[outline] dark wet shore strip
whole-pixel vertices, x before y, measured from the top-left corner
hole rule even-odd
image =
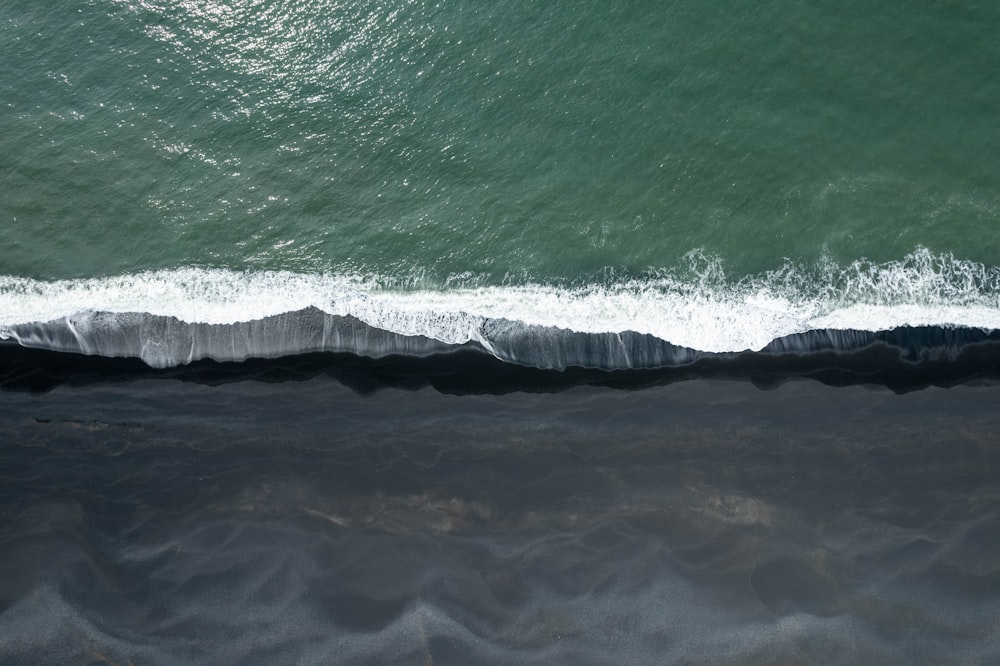
[[[1000,385],[1000,340],[997,333],[929,328],[885,332],[876,338],[868,334],[845,342],[818,332],[809,339],[806,352],[787,341],[776,341],[765,351],[706,356],[670,367],[616,370],[569,367],[563,370],[543,369],[499,360],[470,345],[424,356],[390,355],[378,358],[342,352],[316,352],[230,362],[203,360],[168,368],[152,368],[137,358],[114,358],[23,347],[12,341],[0,342],[0,390],[42,392],[64,385],[74,386],[149,378],[166,378],[209,385],[246,381],[279,382],[325,378],[366,394],[386,388],[418,389],[428,387],[450,394],[500,394],[512,392],[556,392],[587,385],[633,390],[699,379],[743,380],[767,389],[798,379],[809,379],[833,386],[869,385],[886,387],[898,394],[935,386]],[[857,347],[840,349],[849,342]]]

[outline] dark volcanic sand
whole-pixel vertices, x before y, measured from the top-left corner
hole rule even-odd
[[[412,378],[377,384],[347,368],[294,379],[278,367],[241,374],[220,366],[194,381],[182,374],[83,371],[54,379],[8,368],[0,398],[0,661],[7,663],[706,663],[996,663],[1000,658],[1000,387],[967,385],[897,394],[883,388],[790,381],[765,391],[744,380],[693,379],[633,390],[570,384],[550,393],[444,394]]]

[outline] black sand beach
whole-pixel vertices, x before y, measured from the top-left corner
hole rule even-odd
[[[470,357],[375,361],[332,355],[153,371],[134,363],[7,348],[0,405],[3,454],[0,464],[0,651],[4,663],[741,663],[993,663],[1000,658],[1000,478],[1000,389],[990,364],[953,382],[932,374],[874,385],[858,373],[824,371],[826,383],[765,368],[682,374],[549,373],[474,363]]]

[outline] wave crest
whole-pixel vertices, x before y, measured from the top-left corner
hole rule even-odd
[[[0,278],[0,337],[31,346],[113,356],[137,356],[158,367],[207,358],[230,360],[314,351],[346,351],[367,355],[438,353],[462,345],[472,345],[505,360],[541,367],[656,367],[689,362],[702,356],[788,347],[787,339],[817,339],[813,332],[853,331],[870,343],[873,334],[907,326],[993,330],[1000,328],[1000,269],[919,248],[902,260],[882,263],[859,260],[843,267],[827,259],[812,267],[789,263],[769,273],[729,281],[720,260],[692,252],[688,269],[566,286],[534,283],[464,287],[459,280],[442,289],[406,289],[383,277],[235,271],[189,268],[90,279],[47,282],[9,276]]]

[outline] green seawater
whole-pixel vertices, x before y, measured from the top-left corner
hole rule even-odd
[[[301,0],[4,0],[0,10],[0,274],[46,279],[98,276],[185,266],[363,274],[441,282],[458,275],[488,283],[585,280],[608,273],[638,275],[678,266],[692,250],[719,259],[733,277],[797,263],[897,260],[919,247],[992,266],[1000,263],[1000,8],[995,2],[877,2],[848,0],[487,2],[464,0],[434,2]]]

